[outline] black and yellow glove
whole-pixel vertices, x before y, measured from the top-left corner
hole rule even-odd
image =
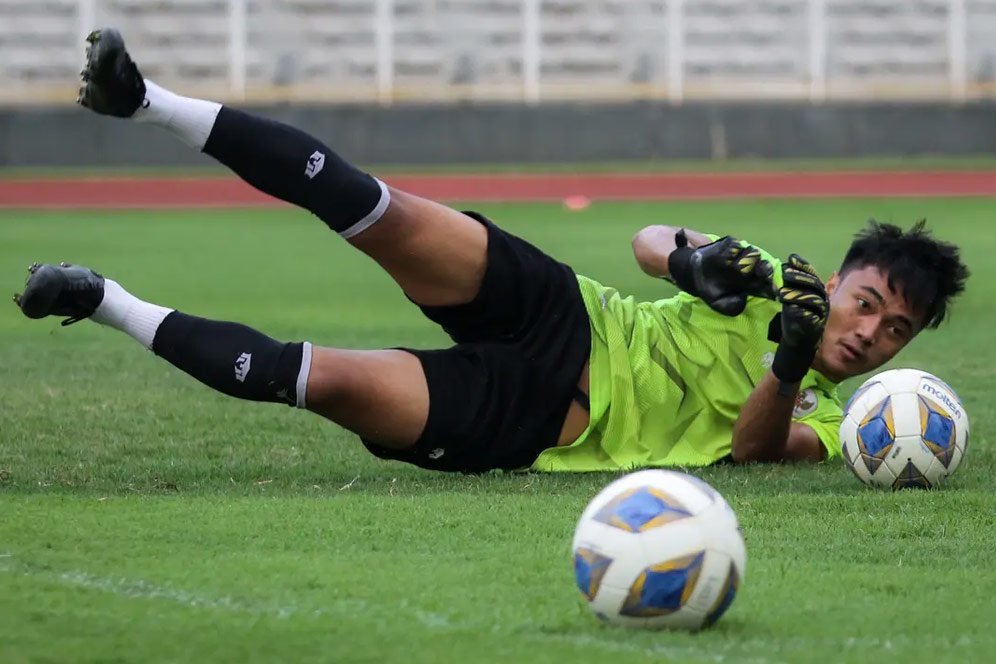
[[[828,297],[823,283],[812,266],[798,254],[792,254],[782,266],[783,284],[776,297],[782,303],[781,322],[781,337],[773,360],[772,371],[778,380],[786,385],[800,382],[811,366],[820,343],[829,313]]]
[[[726,236],[709,244],[696,248],[688,247],[685,233],[683,228],[674,236],[678,247],[668,256],[668,267],[671,280],[682,290],[703,300],[715,311],[728,316],[736,316],[744,311],[748,295],[775,298],[774,287],[772,281],[773,269],[770,263],[762,258],[760,250],[750,244],[744,244],[732,237]]]

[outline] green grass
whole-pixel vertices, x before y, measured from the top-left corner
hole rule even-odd
[[[897,363],[937,372],[958,390],[973,421],[973,440],[965,464],[945,491],[884,493],[863,489],[839,462],[807,467],[719,467],[700,472],[728,499],[740,517],[748,547],[747,578],[730,611],[714,629],[697,635],[625,631],[595,622],[573,586],[569,542],[582,507],[612,476],[501,474],[471,477],[434,474],[369,457],[349,434],[313,416],[283,407],[238,402],[215,394],[139,348],[130,339],[87,322],[68,328],[23,319],[12,305],[0,309],[0,651],[1,662],[566,662],[749,662],[986,661],[996,646],[992,552],[996,543],[993,430],[996,413],[987,398],[993,378],[992,321],[996,243],[989,200],[839,200],[595,205],[580,214],[545,205],[487,205],[481,210],[577,269],[640,298],[656,298],[669,287],[641,276],[629,254],[629,239],[642,224],[666,221],[748,238],[781,255],[797,249],[826,274],[835,266],[852,233],[869,215],[904,222],[926,215],[942,236],[962,244],[974,276],[949,325],[918,338]],[[94,266],[148,299],[207,316],[245,321],[276,336],[350,347],[405,345],[433,347],[446,341],[375,267],[303,213],[288,211],[0,214],[0,281],[15,291],[32,260],[69,260]]]
[[[613,162],[528,163],[452,164],[391,164],[387,165],[367,164],[365,168],[383,175],[415,173],[421,174],[558,173],[658,173],[840,171],[903,171],[996,170],[996,157],[920,155],[911,157],[867,157],[776,159],[740,158],[725,160],[656,159]],[[18,167],[0,168],[0,179],[104,177],[168,177],[225,176],[230,172],[219,166],[197,167],[108,167],[104,168]]]

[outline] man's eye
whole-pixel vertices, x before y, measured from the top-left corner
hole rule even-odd
[[[857,299],[859,306],[859,308],[864,309],[865,309],[869,308],[870,304],[867,300],[864,299],[859,297]]]

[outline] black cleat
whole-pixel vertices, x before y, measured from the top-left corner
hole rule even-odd
[[[65,326],[79,321],[91,316],[104,297],[104,280],[103,276],[87,268],[63,263],[56,265],[35,263],[28,267],[29,274],[23,294],[15,294],[13,300],[27,317],[37,319],[52,315],[69,317],[61,323]]]
[[[82,83],[77,100],[79,104],[100,114],[130,118],[145,100],[146,88],[143,78],[127,51],[121,34],[113,27],[92,31],[85,40],[90,44],[86,50],[86,64],[80,74]]]

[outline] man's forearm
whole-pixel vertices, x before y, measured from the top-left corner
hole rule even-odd
[[[638,232],[633,239],[632,244],[635,257],[642,271],[653,277],[664,278],[670,275],[668,261],[671,254],[677,247],[675,236],[679,228],[661,225],[647,227]],[[688,241],[688,246],[695,248],[709,244],[711,240],[704,234],[686,229],[685,233]]]
[[[732,456],[736,463],[782,461],[786,456],[786,451],[792,420],[792,416],[799,385],[781,386],[778,379],[769,371],[757,385],[744,405],[734,426],[732,442]]]

